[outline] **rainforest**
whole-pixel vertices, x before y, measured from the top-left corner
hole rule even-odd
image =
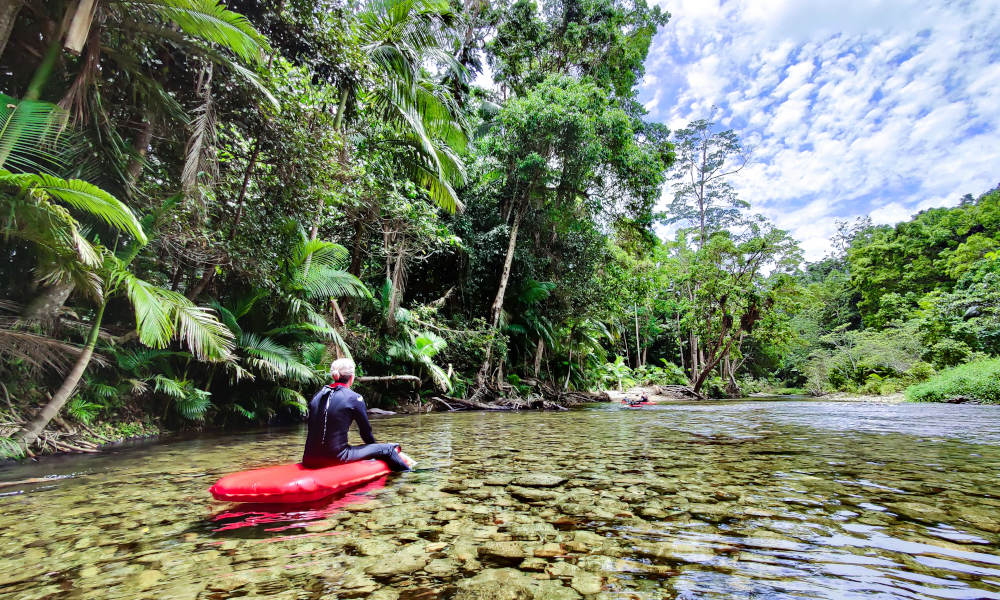
[[[757,394],[892,396],[914,401],[1000,403],[1000,190],[956,190],[948,207],[926,209],[893,226],[863,218],[841,221],[826,258],[806,262],[798,240],[754,209],[763,198],[742,197],[736,183],[754,154],[738,132],[703,117],[675,130],[650,117],[637,95],[653,39],[674,17],[644,0],[361,0],[232,0],[12,0],[0,6],[0,376],[0,453],[6,457],[93,449],[108,442],[170,430],[225,429],[298,422],[335,357],[353,357],[368,405],[395,411],[556,408],[601,398],[600,393],[653,385],[694,398],[734,398]]]

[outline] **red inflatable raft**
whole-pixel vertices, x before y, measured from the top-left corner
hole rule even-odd
[[[299,464],[290,464],[245,471],[224,476],[209,490],[215,499],[234,502],[265,503],[294,503],[315,501],[373,480],[390,473],[390,469],[384,462],[377,460],[365,460],[319,469],[308,469]]]
[[[645,401],[647,402],[629,403],[623,400],[621,403],[624,407],[633,407],[648,406],[653,405],[656,403]]]

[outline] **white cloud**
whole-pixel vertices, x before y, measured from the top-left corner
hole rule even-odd
[[[714,120],[734,128],[744,141],[754,141],[754,162],[733,181],[740,193],[780,226],[791,230],[802,243],[807,258],[813,260],[825,254],[835,218],[849,219],[869,213],[881,223],[897,222],[926,207],[953,204],[965,193],[979,194],[1000,181],[1000,57],[994,40],[1000,39],[1000,2],[964,2],[930,6],[919,0],[875,0],[843,3],[790,0],[750,1],[665,0],[661,3],[674,17],[655,39],[641,93],[650,114],[676,129],[694,119],[708,117],[716,104],[720,109]]]

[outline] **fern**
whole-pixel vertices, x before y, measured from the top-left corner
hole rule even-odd
[[[207,391],[196,388],[190,383],[184,397],[175,400],[173,405],[176,413],[188,420],[198,421],[203,420],[207,411],[211,406],[211,393]]]
[[[92,422],[104,407],[99,404],[91,402],[79,395],[72,398],[66,405],[66,411],[72,418],[81,423],[88,425]]]

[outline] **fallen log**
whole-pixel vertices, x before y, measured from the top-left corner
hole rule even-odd
[[[678,385],[661,385],[656,386],[657,394],[665,396],[682,399],[699,400],[699,401],[707,399],[701,394],[686,386]]]
[[[364,376],[358,377],[354,380],[359,383],[386,383],[396,381],[408,381],[413,383],[418,387],[420,386],[421,378],[414,375],[391,375],[389,376]]]
[[[51,481],[51,479],[45,478],[31,478],[23,480],[6,482],[0,482],[0,488],[5,487],[27,484],[40,483]]]

